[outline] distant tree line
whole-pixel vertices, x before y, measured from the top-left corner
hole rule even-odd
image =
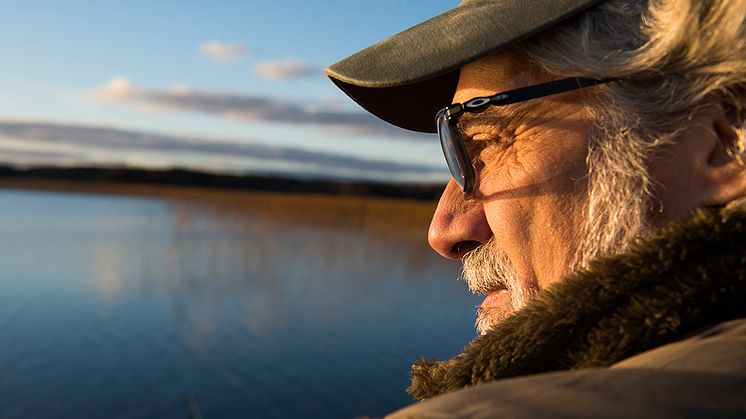
[[[38,179],[51,180],[69,180],[85,182],[117,182],[121,183],[200,187],[222,189],[284,192],[293,193],[316,193],[340,195],[352,195],[433,200],[437,199],[442,190],[443,185],[409,184],[399,184],[379,182],[359,181],[307,180],[302,179],[276,176],[254,175],[236,175],[216,174],[183,169],[153,170],[146,169],[85,167],[66,168],[52,167],[20,168],[9,166],[0,166],[0,178]]]

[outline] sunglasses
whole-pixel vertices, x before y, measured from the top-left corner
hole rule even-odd
[[[595,79],[572,77],[498,93],[491,96],[474,98],[464,103],[453,104],[439,111],[436,115],[436,123],[439,140],[450,172],[455,181],[462,189],[466,200],[472,199],[476,190],[477,178],[477,173],[467,149],[464,135],[459,126],[458,120],[461,115],[468,112],[480,112],[490,106],[501,106],[543,97],[574,90],[612,81],[614,79]]]

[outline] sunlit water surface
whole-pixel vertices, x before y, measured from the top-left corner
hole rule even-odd
[[[421,355],[443,358],[453,356],[473,335],[474,306],[479,303],[458,279],[458,264],[442,260],[426,246],[426,230],[434,204],[351,198],[289,197],[255,194],[171,198],[0,190],[0,418],[70,418],[75,417],[184,418],[201,413],[203,418],[379,417],[412,401],[406,393],[409,366]]]

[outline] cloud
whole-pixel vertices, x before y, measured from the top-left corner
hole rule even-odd
[[[97,100],[112,102],[134,102],[148,107],[183,112],[201,113],[249,122],[255,121],[285,124],[302,124],[341,130],[352,133],[377,135],[400,138],[433,140],[431,136],[410,132],[392,126],[363,111],[352,111],[329,105],[327,101],[300,104],[279,100],[269,96],[194,90],[184,85],[165,90],[147,89],[136,85],[124,77],[116,77],[100,88],[93,91],[93,97]]]
[[[134,85],[131,81],[124,77],[114,77],[108,81],[105,85],[93,92],[94,97],[99,101],[108,102],[120,102],[135,99],[143,93],[142,89]]]
[[[279,60],[267,61],[257,64],[254,68],[254,73],[265,79],[283,81],[294,80],[322,74],[321,69],[308,63],[294,59],[281,59]]]
[[[0,159],[16,163],[72,164],[76,161],[80,164],[103,163],[132,164],[146,166],[155,161],[159,167],[190,167],[218,172],[285,172],[331,178],[337,177],[368,178],[383,180],[397,180],[424,181],[443,180],[444,167],[417,163],[406,163],[362,158],[340,154],[287,147],[280,147],[247,140],[227,140],[169,135],[104,127],[37,122],[0,121]]]
[[[201,44],[199,47],[199,51],[203,54],[208,56],[217,61],[236,61],[245,58],[248,54],[248,50],[246,46],[242,44],[222,42],[220,41],[212,41]]]

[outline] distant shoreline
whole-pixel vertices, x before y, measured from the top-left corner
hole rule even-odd
[[[160,195],[176,192],[180,195],[199,194],[209,191],[219,195],[232,194],[243,191],[300,194],[373,197],[433,201],[437,199],[442,191],[444,185],[400,184],[391,184],[379,182],[310,180],[254,175],[223,175],[179,169],[153,170],[122,168],[100,168],[92,167],[70,168],[43,167],[39,168],[18,168],[7,166],[0,166],[0,188],[47,190],[104,193]]]

